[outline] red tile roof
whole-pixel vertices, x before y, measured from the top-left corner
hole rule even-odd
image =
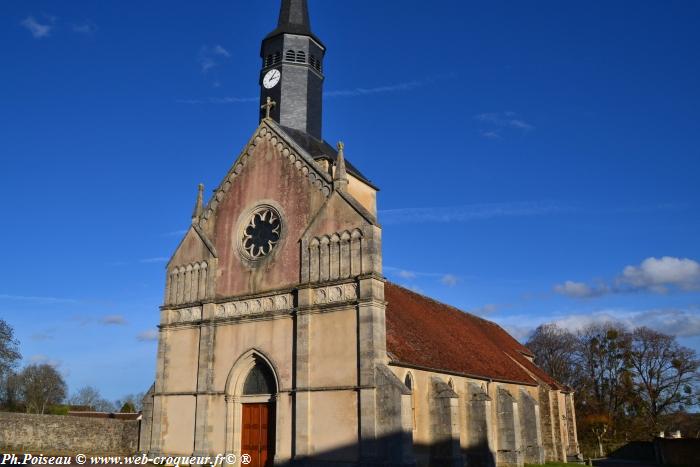
[[[533,356],[531,352],[496,324],[388,282],[385,284],[387,347],[392,363],[444,372],[500,381],[536,385],[538,379],[553,387],[560,387],[552,378],[524,356]]]

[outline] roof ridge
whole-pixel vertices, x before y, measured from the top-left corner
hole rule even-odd
[[[387,280],[388,284],[392,285],[424,299],[459,312],[463,314],[477,319],[500,327],[497,323],[494,322],[469,312],[461,309],[453,305],[442,302],[434,298],[424,294],[420,293],[408,288],[395,283],[391,281]]]

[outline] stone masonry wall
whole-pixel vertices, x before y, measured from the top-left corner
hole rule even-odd
[[[0,452],[29,453],[51,455],[99,454],[108,455],[129,455],[138,451],[139,422],[108,419],[99,419],[64,416],[9,413],[0,412]]]

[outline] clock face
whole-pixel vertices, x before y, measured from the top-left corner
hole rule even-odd
[[[276,70],[271,70],[264,76],[263,80],[263,84],[266,89],[271,89],[275,87],[278,83],[280,81],[281,75],[280,71],[275,69]]]

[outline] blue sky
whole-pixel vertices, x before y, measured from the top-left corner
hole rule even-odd
[[[610,318],[679,334],[682,342],[700,350],[700,120],[699,3],[684,1],[594,2],[332,1],[310,0],[313,29],[327,44],[324,137],[329,141],[345,140],[347,157],[381,188],[379,207],[384,230],[384,259],[387,278],[498,322],[522,339],[541,322],[557,321],[571,328]],[[14,326],[26,361],[50,361],[65,374],[72,389],[92,383],[111,399],[147,389],[154,377],[156,343],[153,338],[164,281],[164,265],[188,224],[199,181],[215,188],[256,126],[260,39],[275,27],[279,0],[243,1],[56,2],[31,0],[0,5],[0,194],[5,210],[0,233],[0,316]]]

